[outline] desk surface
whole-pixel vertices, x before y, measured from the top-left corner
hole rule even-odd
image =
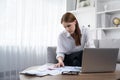
[[[20,80],[120,80],[120,64],[117,64],[116,71],[112,73],[81,73],[78,75],[62,75],[50,76],[38,77],[34,76],[30,76],[22,75],[20,73]],[[31,67],[26,70],[28,70],[29,69],[33,69],[38,67]]]

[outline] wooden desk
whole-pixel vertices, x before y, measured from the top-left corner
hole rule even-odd
[[[31,76],[21,75],[20,73],[20,80],[120,80],[120,64],[117,64],[116,71],[112,73],[83,73],[85,74],[81,73],[78,75],[63,75],[49,76],[41,77]],[[29,69],[33,69],[38,67],[30,67],[32,68],[27,68]]]

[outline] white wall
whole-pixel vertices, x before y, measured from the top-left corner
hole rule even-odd
[[[94,7],[87,7],[85,8],[81,8],[77,10],[73,11],[72,12],[71,10],[72,14],[73,12],[76,17],[79,23],[80,27],[84,27],[82,26],[87,27],[89,26],[87,25],[90,25],[91,33],[93,39],[96,39],[97,38],[96,33],[96,31],[95,26],[96,28],[95,24],[96,22],[95,9]]]
[[[90,24],[92,28],[95,28],[95,22],[96,24],[95,19],[96,19],[95,16],[95,8],[93,7],[86,7],[75,10],[76,8],[75,9],[76,5],[76,1],[78,0],[66,0],[66,5],[67,3],[66,7],[67,11],[70,11],[74,13],[79,21],[79,25],[81,26],[85,25],[83,26],[88,26]]]
[[[66,11],[68,11],[75,10],[76,4],[76,0],[66,0],[66,8],[67,6]]]
[[[90,28],[95,28],[95,8],[90,8],[92,7],[88,8],[87,7],[85,8],[82,9],[82,8],[78,10],[76,11],[78,12],[72,12],[75,13],[76,16],[79,22],[79,24],[82,28],[83,25],[87,27],[89,25],[92,27]]]

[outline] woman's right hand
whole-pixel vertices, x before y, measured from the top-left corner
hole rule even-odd
[[[60,63],[59,61],[56,65],[55,63],[55,67],[64,67],[64,62],[62,61]]]
[[[54,65],[56,66],[54,67],[64,67],[64,65],[63,58],[61,57],[56,58],[58,59],[58,63]]]

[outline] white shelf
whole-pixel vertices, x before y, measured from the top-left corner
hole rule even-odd
[[[115,9],[117,10],[109,10],[97,12],[97,14],[109,14],[120,13],[120,9]]]
[[[112,27],[108,28],[95,28],[98,30],[116,30],[120,29],[120,27]]]
[[[84,7],[82,8],[77,9],[75,10],[69,11],[67,12],[78,13],[82,13],[91,11],[95,10],[95,7]]]

